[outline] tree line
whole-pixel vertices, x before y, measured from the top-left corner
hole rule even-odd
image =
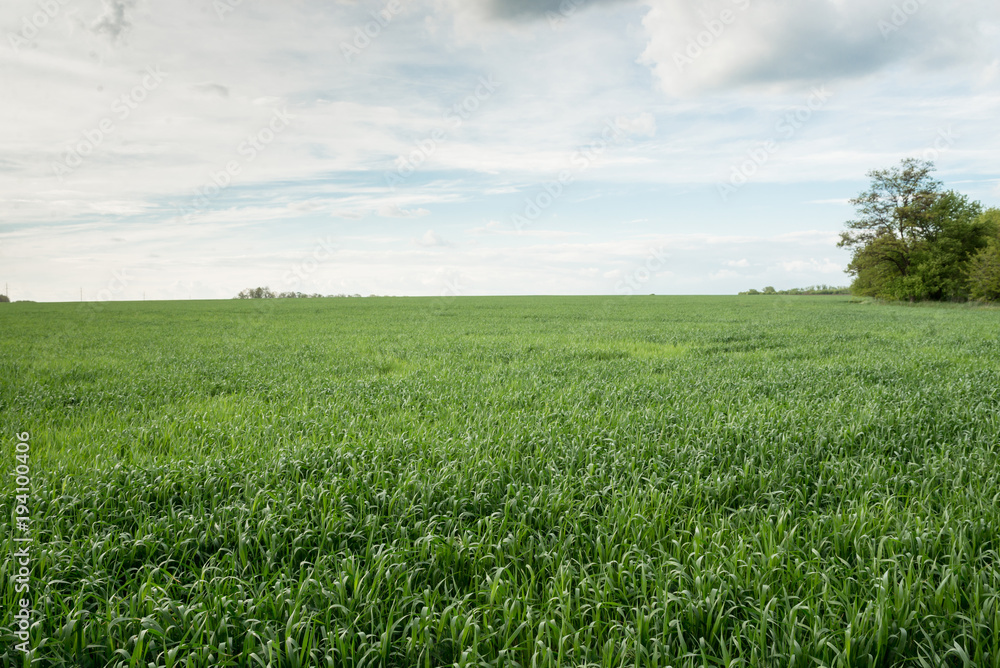
[[[1000,301],[1000,208],[985,209],[981,203],[953,190],[945,190],[942,183],[931,176],[935,168],[932,162],[907,157],[898,167],[870,171],[871,187],[849,202],[856,208],[856,219],[847,222],[838,245],[854,251],[847,272],[854,277],[850,288],[853,294],[891,300]]]
[[[804,296],[813,295],[842,295],[851,294],[849,287],[838,287],[821,284],[802,288],[795,288],[784,290],[777,290],[772,286],[767,286],[761,291],[754,289],[738,293],[740,295],[800,295]]]
[[[346,297],[359,298],[363,296],[359,294],[349,294],[324,295],[317,293],[309,294],[301,292],[274,292],[268,287],[258,287],[243,289],[234,299],[272,299],[277,298],[281,299],[292,298],[346,298]]]

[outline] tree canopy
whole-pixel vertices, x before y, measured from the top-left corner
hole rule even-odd
[[[982,205],[955,191],[945,191],[942,183],[931,176],[934,166],[932,162],[906,158],[898,167],[870,171],[871,187],[850,202],[857,210],[857,218],[847,222],[839,245],[854,250],[847,272],[855,277],[850,289],[857,294],[887,299],[934,300],[996,299],[994,289],[1000,280],[1000,269],[995,268],[1000,259],[1000,209],[984,211]]]

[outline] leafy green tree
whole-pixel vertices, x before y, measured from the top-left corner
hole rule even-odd
[[[1000,208],[991,208],[986,210],[981,214],[978,222],[982,225],[988,240],[1000,240]]]
[[[873,239],[864,246],[856,249],[847,271],[855,276],[851,289],[854,294],[889,299],[901,299],[905,290],[903,284],[904,276],[896,263],[891,260],[898,248],[896,241],[888,236],[884,236]]]
[[[1000,209],[995,208],[986,211],[980,218],[980,222],[988,230],[989,239],[986,246],[979,251],[970,261],[968,272],[968,285],[971,298],[990,301],[1000,301]]]
[[[868,172],[872,182],[871,188],[851,201],[858,210],[858,218],[847,223],[848,230],[842,233],[839,246],[853,248],[853,255],[847,271],[855,276],[851,288],[853,293],[887,299],[930,300],[966,300],[971,294],[969,275],[971,259],[985,247],[998,222],[983,214],[981,204],[953,191],[943,192],[941,183],[932,178],[933,163],[914,159],[904,159],[898,168]]]
[[[929,211],[929,225],[924,233],[926,239],[915,246],[909,276],[901,282],[904,287],[904,297],[918,299],[941,300],[964,300],[969,297],[968,272],[970,258],[986,245],[989,235],[989,226],[981,219],[982,206],[965,196],[952,191],[943,194]]]
[[[850,201],[857,211],[858,217],[846,223],[848,229],[841,234],[840,246],[854,249],[854,255],[847,271],[859,278],[859,292],[876,296],[890,297],[904,289],[904,283],[898,280],[909,275],[915,249],[921,242],[925,241],[933,224],[931,220],[933,207],[941,195],[942,184],[931,177],[934,167],[933,162],[907,158],[896,168],[870,171],[871,188]]]

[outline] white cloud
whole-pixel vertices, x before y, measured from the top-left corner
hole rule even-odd
[[[442,247],[451,245],[432,230],[428,229],[424,235],[420,238],[411,240],[415,244],[424,247]]]
[[[795,260],[778,262],[779,264],[786,272],[799,274],[809,272],[826,274],[839,273],[843,273],[844,266],[826,258],[820,261],[811,258],[808,260]]]
[[[739,250],[753,253],[768,270],[749,276],[756,282],[784,288],[831,281],[827,270],[842,271],[832,258],[820,260],[825,247],[807,239],[795,244],[769,236],[730,238],[707,234],[657,234],[643,237],[574,241],[501,236],[491,245],[448,244],[448,229],[429,228],[417,239],[408,235],[311,233],[284,226],[268,228],[246,223],[238,212],[187,224],[144,223],[130,226],[123,242],[115,240],[117,227],[112,223],[65,226],[54,236],[36,228],[0,233],[0,247],[18,249],[16,256],[4,258],[15,298],[77,300],[80,286],[90,299],[113,279],[116,271],[124,271],[129,279],[125,289],[114,294],[115,299],[188,297],[168,287],[171,281],[199,282],[194,296],[225,298],[252,284],[322,293],[439,294],[445,289],[442,276],[461,275],[462,294],[617,294],[621,280],[638,277],[637,269],[652,268],[640,292],[661,294],[687,290],[735,293],[748,287],[746,270],[709,271],[715,257]],[[288,271],[312,253],[319,241],[328,236],[335,238],[336,253],[296,286],[287,282]],[[29,272],[42,257],[53,270],[43,275]],[[781,263],[796,271],[790,274]]]
[[[470,232],[474,234],[498,234],[512,230],[510,226],[498,220],[489,220],[485,226],[470,229]]]
[[[652,114],[648,112],[644,112],[632,118],[620,116],[615,119],[615,124],[629,135],[643,137],[653,137],[656,133],[656,122]]]
[[[727,279],[736,278],[740,276],[739,272],[737,272],[730,270],[721,270],[708,275],[713,280],[723,280]]]
[[[430,214],[429,210],[421,208],[411,209],[403,209],[397,202],[389,202],[378,207],[377,212],[379,216],[391,218],[423,217]]]
[[[537,229],[526,228],[522,229],[516,228],[510,224],[495,220],[491,220],[484,226],[473,228],[467,231],[475,235],[489,235],[526,238],[547,239],[562,239],[580,236],[580,232],[569,230]]]

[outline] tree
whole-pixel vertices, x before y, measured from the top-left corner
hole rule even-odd
[[[968,279],[967,274],[971,257],[986,245],[989,234],[988,226],[981,220],[982,206],[963,195],[950,191],[942,195],[929,210],[928,227],[924,232],[925,238],[915,245],[909,275],[901,281],[903,297],[926,300],[965,300],[969,298]]]
[[[255,299],[274,298],[277,296],[267,287],[258,287],[256,288],[249,288],[242,291],[237,295],[236,299]]]
[[[933,162],[907,158],[896,168],[870,171],[867,175],[871,180],[871,188],[850,201],[857,211],[858,218],[846,223],[848,230],[842,233],[839,246],[854,249],[854,256],[847,271],[858,277],[866,292],[874,291],[879,292],[896,278],[909,276],[915,248],[919,243],[926,240],[933,226],[932,211],[941,194],[942,184],[929,176],[934,170]]]
[[[933,163],[910,158],[903,160],[899,167],[868,172],[872,182],[870,189],[851,201],[858,213],[857,219],[847,222],[839,246],[853,248],[853,255],[847,271],[855,277],[851,287],[853,293],[886,299],[931,300],[966,300],[970,295],[969,269],[971,259],[984,249],[998,222],[984,216],[981,204],[955,191],[943,191],[942,184],[931,177]]]
[[[1,294],[0,295],[0,303],[9,303],[10,301],[9,297],[7,295]]]
[[[971,297],[975,299],[994,301],[1000,300],[1000,209],[990,209],[980,216],[980,221],[989,230],[989,239],[986,246],[979,251],[970,261],[968,273],[968,285]]]

